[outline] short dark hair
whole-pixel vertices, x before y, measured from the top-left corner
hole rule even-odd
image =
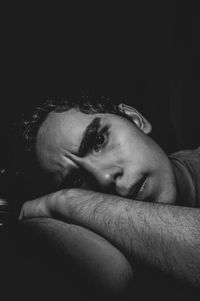
[[[118,105],[122,99],[118,99],[114,101],[110,97],[104,96],[95,97],[95,96],[82,95],[80,96],[61,97],[59,96],[50,96],[44,97],[33,106],[30,111],[23,113],[20,119],[17,136],[15,134],[15,150],[17,145],[18,151],[15,151],[15,165],[17,171],[23,178],[25,182],[34,183],[30,185],[29,192],[31,196],[35,197],[43,191],[45,193],[50,191],[46,184],[46,189],[44,188],[45,179],[38,163],[35,150],[37,135],[38,131],[50,112],[63,112],[75,108],[86,114],[105,113],[110,113],[119,115],[129,119],[129,117],[119,109]],[[37,194],[31,195],[31,191],[33,186],[37,187]]]
[[[23,128],[22,132],[24,143],[24,150],[29,152],[34,148],[38,131],[40,127],[47,117],[50,112],[63,112],[73,108],[79,109],[82,112],[87,114],[104,113],[110,113],[119,115],[128,118],[124,113],[120,111],[117,104],[112,101],[110,97],[101,96],[99,97],[90,97],[85,95],[83,96],[77,96],[65,97],[51,96],[44,99],[37,104],[28,119],[23,119]]]

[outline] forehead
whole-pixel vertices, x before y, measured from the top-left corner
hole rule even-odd
[[[42,167],[46,170],[53,172],[60,170],[67,165],[66,158],[68,158],[68,165],[72,163],[70,159],[71,159],[70,154],[77,154],[80,145],[85,131],[88,126],[96,117],[100,117],[101,120],[109,120],[116,115],[105,113],[107,114],[98,113],[92,114],[88,114],[81,112],[77,109],[74,108],[67,111],[61,112],[53,112],[49,113],[46,119],[41,126],[38,132],[36,142],[36,151],[38,159]]]
[[[37,139],[37,145],[40,145],[42,149],[50,151],[51,150],[57,151],[64,148],[70,152],[75,153],[81,142],[84,131],[97,114],[87,114],[83,113],[76,109],[72,109],[62,112],[53,112],[49,113],[49,114],[44,122],[41,126],[38,132]]]

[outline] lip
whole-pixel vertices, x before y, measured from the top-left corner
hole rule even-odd
[[[128,197],[136,200],[141,200],[141,194],[143,193],[145,184],[147,177],[145,176],[143,177],[136,183],[132,186],[128,194]]]

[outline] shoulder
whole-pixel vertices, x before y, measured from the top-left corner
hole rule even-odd
[[[182,150],[172,154],[169,157],[174,167],[179,170],[179,179],[176,180],[182,183],[180,184],[185,183],[190,192],[190,196],[191,200],[189,201],[188,199],[188,205],[196,207],[200,207],[200,147],[197,147],[199,148],[188,150]]]
[[[177,159],[187,160],[194,159],[200,159],[200,145],[198,148],[194,149],[181,150],[174,153],[169,156],[170,158]]]
[[[174,153],[169,156],[169,158],[173,161],[177,161],[181,164],[184,165],[193,175],[193,171],[194,172],[200,175],[200,147],[199,147],[195,149],[186,150],[182,150]]]

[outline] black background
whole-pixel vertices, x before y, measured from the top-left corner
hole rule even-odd
[[[141,111],[153,124],[153,130],[159,142],[168,153],[183,148],[192,148],[199,145],[199,112],[198,105],[200,97],[199,87],[200,81],[199,69],[200,65],[199,18],[197,2],[186,3],[178,1],[149,2],[145,1],[131,6],[116,4],[112,7],[100,5],[91,5],[87,8],[83,4],[76,7],[67,7],[61,15],[56,8],[52,13],[50,6],[48,11],[34,7],[27,10],[26,14],[15,15],[16,21],[10,25],[11,15],[7,21],[7,30],[5,48],[6,55],[3,88],[1,99],[0,126],[1,142],[1,161],[5,162],[4,157],[8,152],[9,127],[18,112],[28,108],[41,97],[37,95],[63,95],[76,94],[79,88],[87,89],[91,95],[110,95],[117,99],[121,96],[125,98],[127,103],[131,104]]]
[[[10,160],[10,128],[13,121],[20,112],[28,109],[44,95],[62,95],[75,94],[82,88],[95,95],[109,95],[118,100],[120,96],[125,98],[127,103],[133,105],[145,115],[153,124],[153,131],[158,141],[168,153],[184,148],[196,148],[199,144],[199,132],[200,128],[199,115],[200,85],[200,31],[198,3],[193,1],[188,2],[180,1],[142,1],[129,5],[114,2],[112,7],[95,2],[87,7],[83,4],[75,3],[74,8],[65,3],[65,7],[54,7],[49,3],[45,8],[33,6],[19,8],[19,3],[8,8],[4,24],[5,34],[5,41],[2,45],[5,55],[2,55],[2,79],[0,122],[1,147],[0,154],[0,168],[6,167]],[[14,269],[16,280],[19,268],[15,269],[11,260],[10,268],[8,272],[8,280]]]

